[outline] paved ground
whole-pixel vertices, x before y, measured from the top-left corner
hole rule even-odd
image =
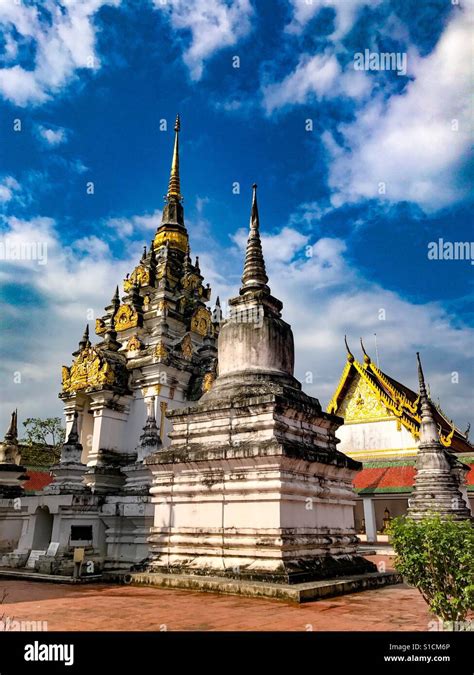
[[[0,612],[11,620],[48,621],[48,630],[126,630],[149,631],[165,630],[206,631],[302,631],[309,630],[360,631],[373,630],[380,631],[427,630],[431,618],[419,593],[403,585],[394,586],[298,605],[277,601],[176,590],[124,586],[94,585],[76,586],[0,579],[0,598],[3,589],[7,593]],[[390,560],[379,556],[371,559],[384,562],[387,569],[391,568]]]

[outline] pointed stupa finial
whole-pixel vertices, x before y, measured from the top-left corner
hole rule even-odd
[[[248,236],[242,283],[240,294],[243,295],[248,292],[255,291],[264,291],[267,295],[271,292],[267,285],[268,279],[266,272],[259,230],[259,217],[257,199],[257,185],[253,184],[252,188],[253,192],[250,222],[250,231]]]
[[[11,417],[9,427],[6,433],[4,438],[5,442],[10,443],[16,443],[18,434],[17,427],[17,409],[11,412]]]
[[[364,354],[364,361],[367,365],[371,363],[371,361],[370,357],[367,353],[364,346],[363,341],[361,336],[360,341],[360,342],[363,354]]]
[[[214,308],[212,312],[212,323],[215,324],[220,324],[222,320],[223,316],[219,296],[217,296]]]
[[[182,201],[182,196],[180,190],[179,156],[179,142],[180,120],[179,113],[176,118],[174,129],[175,133],[175,137],[173,153],[170,176],[168,190],[166,197],[166,201]]]
[[[420,352],[416,352],[418,367],[419,389],[420,395],[420,399],[427,398],[427,392],[426,387],[423,370],[420,356]]]
[[[78,427],[78,413],[76,410],[74,413],[73,422],[68,436],[66,441],[66,445],[73,445],[78,444],[79,440]]]
[[[89,325],[87,322],[81,341],[80,339],[79,346],[80,350],[82,350],[87,347],[91,345],[89,338]]]
[[[354,360],[354,357],[350,350],[347,339],[347,337],[345,334],[344,339],[344,340],[347,352],[347,359],[351,364]]]
[[[420,444],[427,443],[431,443],[435,442],[439,443],[439,437],[436,423],[434,419],[432,407],[428,395],[420,356],[419,352],[416,353],[418,365],[419,388],[421,411],[420,440]]]

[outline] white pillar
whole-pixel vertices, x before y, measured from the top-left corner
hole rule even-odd
[[[377,542],[377,533],[375,513],[375,509],[374,500],[370,497],[364,497],[363,500],[365,527],[367,538],[367,542]]]

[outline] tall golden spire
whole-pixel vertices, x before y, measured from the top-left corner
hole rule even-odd
[[[168,191],[166,197],[167,201],[181,201],[183,198],[180,191],[179,159],[179,140],[180,122],[179,113],[176,118],[175,127],[174,125],[175,137],[174,148],[173,153]]]

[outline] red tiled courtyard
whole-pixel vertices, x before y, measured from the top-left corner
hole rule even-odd
[[[47,621],[48,631],[70,630],[103,631],[286,631],[404,631],[409,630],[426,631],[432,619],[419,592],[402,584],[298,605],[279,601],[166,589],[98,584],[76,586],[29,581],[0,579],[0,598],[3,589],[7,594],[1,608],[1,614],[11,620]]]

